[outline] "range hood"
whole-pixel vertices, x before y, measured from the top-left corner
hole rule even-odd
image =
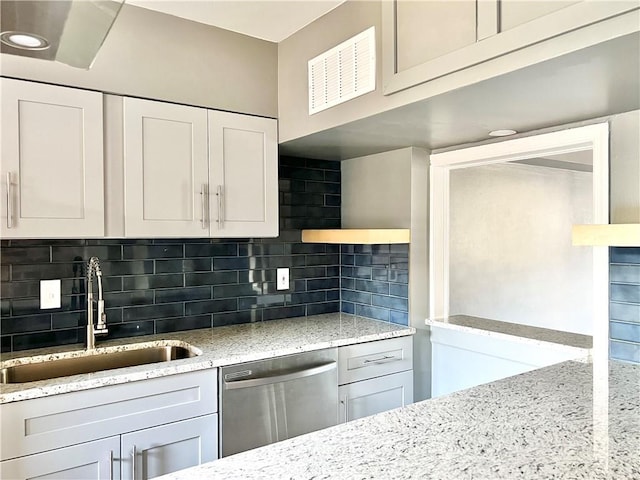
[[[122,7],[125,0],[3,0],[0,3],[0,27],[1,53],[9,54],[60,62],[78,68],[89,69]]]
[[[597,246],[640,247],[640,224],[606,224],[602,225],[574,225],[572,229],[572,240],[574,246]]]

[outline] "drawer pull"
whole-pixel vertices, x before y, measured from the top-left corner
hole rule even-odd
[[[393,355],[385,355],[383,356],[378,358],[372,359],[368,359],[364,360],[363,364],[373,363],[377,363],[386,362],[397,358]]]

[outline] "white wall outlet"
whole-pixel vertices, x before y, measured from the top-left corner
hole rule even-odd
[[[40,309],[52,309],[61,307],[61,280],[41,280],[40,285]]]
[[[289,268],[277,268],[277,290],[287,290],[290,288],[289,275]]]

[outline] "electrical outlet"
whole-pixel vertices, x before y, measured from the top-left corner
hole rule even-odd
[[[277,290],[287,290],[290,288],[289,275],[289,268],[277,268]]]
[[[40,309],[53,309],[61,307],[61,281],[59,280],[42,280],[40,283]]]

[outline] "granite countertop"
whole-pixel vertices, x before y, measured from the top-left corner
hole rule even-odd
[[[0,404],[146,379],[304,352],[414,334],[416,329],[342,313],[334,313],[264,322],[196,330],[149,336],[134,337],[102,342],[98,339],[95,355],[134,348],[135,344],[146,343],[150,345],[190,345],[202,354],[191,358],[65,377],[33,382],[0,385]],[[74,356],[83,356],[87,354],[83,347],[77,345],[2,354],[0,368],[36,360],[52,360]]]
[[[593,346],[593,337],[581,334],[500,321],[465,315],[457,315],[441,320],[426,320],[426,325],[465,331],[488,336],[507,338],[524,343],[543,345],[551,348],[555,347],[560,348],[568,347],[590,352]]]
[[[312,433],[163,476],[161,480],[258,479],[399,479],[422,478],[445,479],[615,479],[640,479],[640,366],[610,361],[608,374],[593,376],[591,363],[566,362],[548,367]]]

